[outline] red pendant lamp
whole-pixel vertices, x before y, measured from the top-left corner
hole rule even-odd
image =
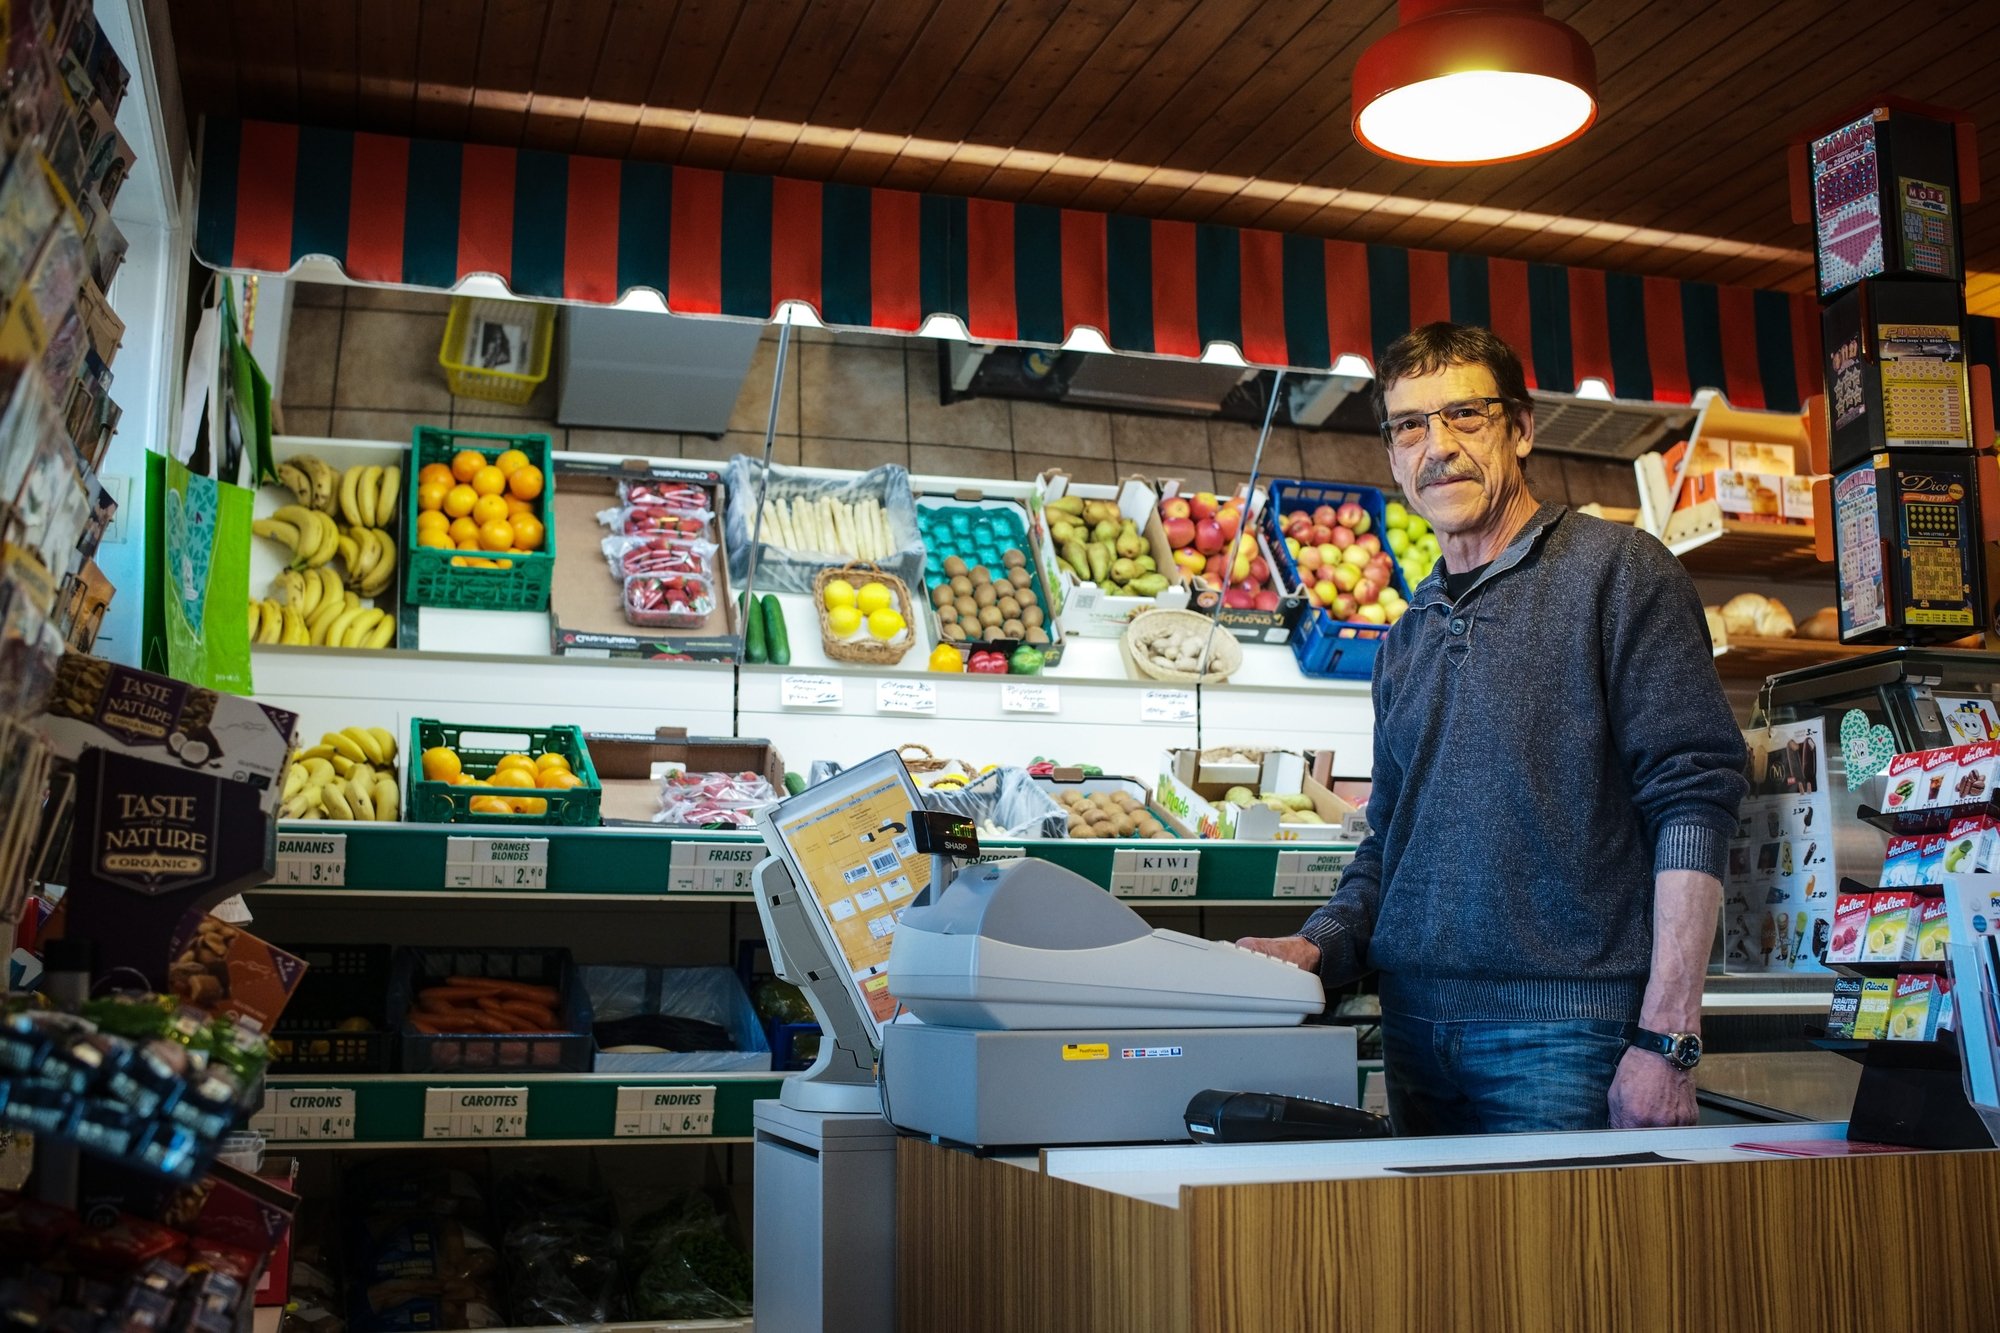
[[[1580,33],[1543,13],[1540,0],[1398,0],[1399,27],[1363,52],[1353,74],[1353,133],[1364,146],[1385,157],[1425,165],[1471,166],[1518,160],[1556,148],[1580,136],[1595,120],[1597,92],[1593,51]]]

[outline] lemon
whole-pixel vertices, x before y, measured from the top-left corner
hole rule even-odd
[[[868,614],[868,628],[871,636],[884,641],[895,639],[905,628],[905,620],[898,612],[883,605]],[[866,588],[863,591],[865,599]]]
[[[828,623],[835,635],[845,639],[859,631],[862,621],[862,615],[853,605],[845,604],[832,607],[828,613]]]
[[[857,593],[852,584],[844,579],[836,579],[829,582],[823,591],[823,601],[830,610],[838,608],[853,607],[857,600]]]
[[[865,584],[860,588],[856,597],[856,604],[863,615],[871,616],[878,611],[891,606],[893,602],[893,596],[884,584],[872,581]]]

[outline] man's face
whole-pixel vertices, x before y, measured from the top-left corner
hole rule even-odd
[[[1464,434],[1433,415],[1421,439],[1409,444],[1389,444],[1392,472],[1411,506],[1443,535],[1476,532],[1504,510],[1525,485],[1521,464],[1532,448],[1532,422],[1521,430],[1501,404],[1483,405],[1489,417],[1474,434]],[[1457,364],[1426,375],[1398,379],[1384,391],[1387,420],[1498,396],[1498,388],[1490,370],[1482,366]]]

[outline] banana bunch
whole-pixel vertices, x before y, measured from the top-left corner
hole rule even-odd
[[[356,525],[337,538],[338,547],[352,582],[361,596],[369,598],[377,597],[387,590],[393,580],[397,562],[397,550],[395,541],[381,528]]]
[[[338,574],[330,565],[307,571],[287,570],[274,581],[274,597],[250,602],[253,642],[364,648],[388,648],[395,636],[395,618],[383,609],[365,605],[355,591],[347,590]],[[266,633],[266,618],[276,613],[275,638]]]
[[[351,527],[385,529],[393,521],[402,473],[397,466],[358,465],[347,468],[340,478],[338,493],[339,512]]]
[[[276,464],[278,479],[295,497],[300,506],[328,515],[334,513],[337,493],[341,482],[340,473],[324,461],[310,454],[298,454]]]
[[[248,606],[248,624],[251,642],[258,644],[288,644],[303,645],[311,642],[307,626],[298,607],[288,602],[281,604],[277,599],[252,599]]]
[[[316,569],[328,563],[339,550],[340,529],[333,519],[318,510],[297,503],[280,508],[269,518],[254,521],[251,528],[255,534],[278,542],[294,551],[291,566],[294,570]]]
[[[279,817],[294,820],[318,819],[393,822],[399,819],[399,787],[395,767],[397,748],[394,734],[382,727],[352,727],[324,734],[319,745],[295,751],[285,777]]]

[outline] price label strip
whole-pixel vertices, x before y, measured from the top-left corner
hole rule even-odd
[[[426,1088],[423,1135],[426,1140],[492,1140],[525,1139],[530,1089],[524,1087]]]
[[[980,853],[977,857],[962,860],[962,864],[978,864],[1021,859],[1026,856],[1025,846],[1017,845],[989,844],[981,842]]]
[[[1003,711],[1012,712],[1051,714],[1060,713],[1060,687],[1054,684],[1021,682],[1009,680],[1001,683],[1001,707]]]
[[[303,835],[282,832],[277,839],[275,871],[269,883],[273,885],[309,887],[344,887],[347,857],[345,833]]]
[[[788,674],[781,678],[781,706],[788,708],[840,708],[843,702],[843,684],[839,678],[820,675],[804,675]]]
[[[1142,692],[1140,703],[1140,717],[1142,722],[1192,722],[1196,716],[1195,692],[1191,690],[1148,688]]]
[[[935,681],[916,679],[881,679],[876,682],[876,711],[881,712],[913,714],[935,714],[938,706],[937,688]]]
[[[354,1140],[355,1092],[349,1088],[292,1088],[267,1091],[262,1110],[250,1121],[251,1127],[273,1142],[341,1142]]]
[[[1330,851],[1278,851],[1273,891],[1274,897],[1327,898],[1332,895],[1344,870],[1353,860],[1354,852],[1346,850]]]
[[[1156,852],[1133,849],[1116,849],[1114,853],[1110,888],[1114,896],[1124,898],[1193,898],[1197,891],[1200,852],[1196,851]]]
[[[612,1133],[614,1138],[707,1137],[713,1134],[716,1088],[712,1085],[670,1087],[618,1086],[615,1117]]]
[[[766,854],[762,843],[726,844],[675,841],[670,856],[668,888],[669,893],[748,894],[752,891],[752,871]]]
[[[538,891],[547,889],[548,838],[449,837],[447,841],[447,859],[444,884],[445,888],[485,888],[526,891]]]

